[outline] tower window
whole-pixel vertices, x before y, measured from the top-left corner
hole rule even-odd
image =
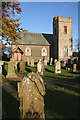
[[[68,56],[68,48],[66,47],[64,47],[64,56]]]
[[[67,26],[64,26],[64,33],[67,34]]]

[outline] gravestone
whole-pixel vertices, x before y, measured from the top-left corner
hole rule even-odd
[[[5,63],[2,61],[0,61],[0,74],[2,74],[2,65]]]
[[[77,64],[73,64],[73,72],[76,72],[77,68]]]
[[[32,72],[30,73],[22,79],[22,81],[18,83],[18,95],[20,99],[20,114],[21,118],[28,118],[26,119],[30,118],[28,119],[32,118],[36,118],[40,119],[43,118],[43,119],[45,118],[44,109],[44,100],[45,90],[45,86],[43,80],[38,73],[34,73]]]
[[[34,59],[31,59],[31,67],[34,67]]]
[[[47,66],[47,60],[44,60],[44,66]]]
[[[18,61],[15,61],[15,70],[17,70],[17,67]]]
[[[57,60],[56,58],[54,61],[54,65],[57,61]]]
[[[57,61],[55,64],[55,73],[61,73],[61,66],[60,61]]]
[[[20,72],[24,73],[25,71],[26,73],[25,66],[25,62],[22,60],[20,63]]]
[[[42,76],[43,74],[43,67],[42,69],[43,65],[41,61],[41,58],[37,64],[37,73],[41,74]]]
[[[53,58],[51,58],[50,62],[50,66],[51,64],[52,66]]]
[[[7,78],[14,78],[18,76],[15,74],[15,68],[14,70],[15,62],[13,58],[12,57],[8,63],[8,73],[6,77]]]
[[[27,63],[29,67],[30,64],[30,61],[28,59]]]

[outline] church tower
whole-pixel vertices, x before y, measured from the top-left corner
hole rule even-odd
[[[70,58],[71,58],[72,54],[72,17],[66,18],[62,18],[61,16],[57,16],[57,14],[53,19],[53,38],[54,52],[54,59],[57,59],[61,61],[64,61]]]

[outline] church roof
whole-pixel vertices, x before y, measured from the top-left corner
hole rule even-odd
[[[18,33],[21,38],[21,39],[18,40],[18,44],[24,44],[37,45],[50,45],[50,43],[45,39],[47,38],[43,37],[45,36],[40,33],[31,33],[27,32],[26,34],[26,32],[20,33],[22,32]]]
[[[49,43],[51,45],[53,45],[53,34],[43,34],[43,35]]]

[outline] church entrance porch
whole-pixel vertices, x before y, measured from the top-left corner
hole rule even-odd
[[[19,47],[17,48],[13,51],[13,56],[15,61],[21,61],[22,59],[23,53],[24,53]]]

